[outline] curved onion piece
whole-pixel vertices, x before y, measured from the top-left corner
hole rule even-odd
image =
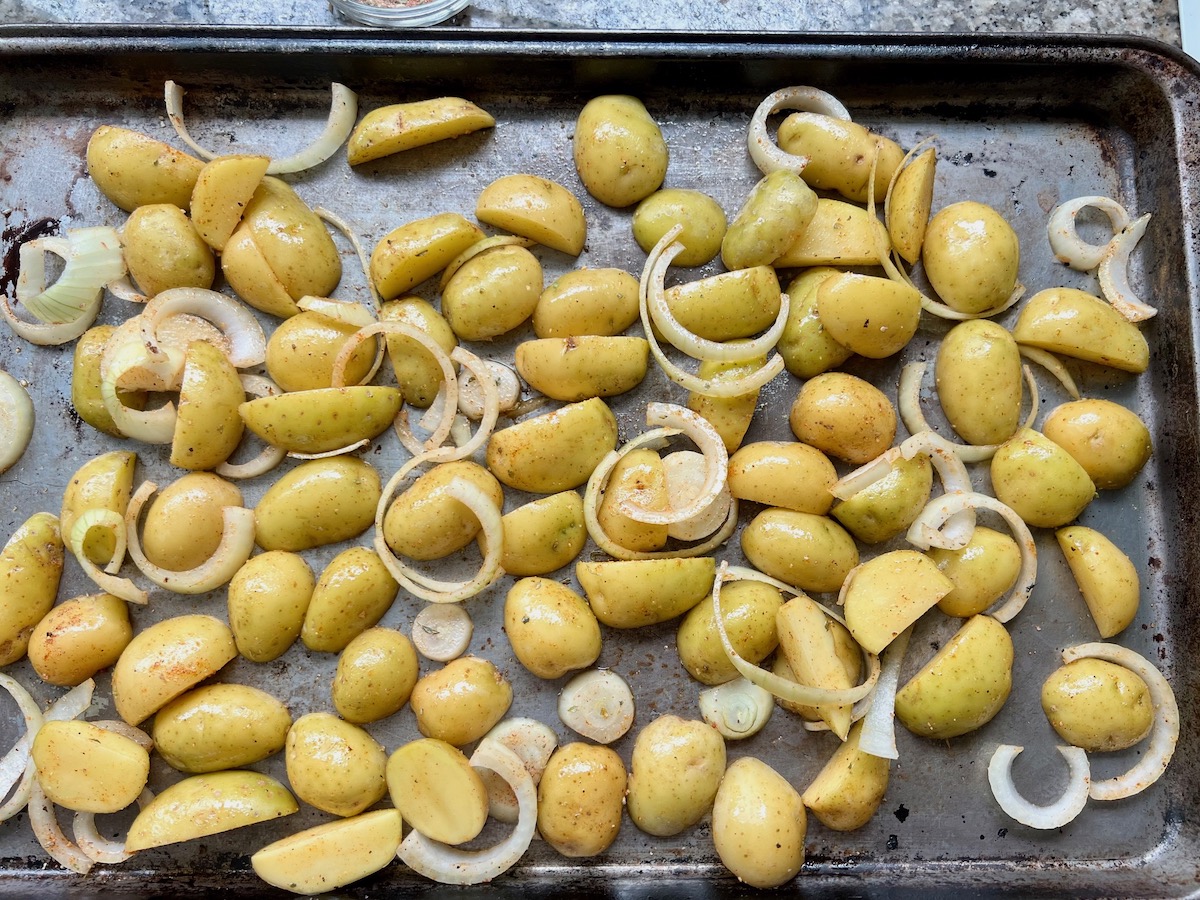
[[[703,490],[706,477],[706,460],[703,454],[689,450],[680,450],[666,455],[662,458],[666,487],[667,499],[669,507],[678,507],[688,502]],[[728,517],[729,507],[733,500],[726,480],[713,502],[692,518],[669,524],[668,537],[684,541],[698,541],[718,530]]]
[[[1036,543],[1027,525],[1014,510],[991,496],[972,492],[956,492],[931,500],[910,527],[907,538],[910,543],[926,551],[931,546],[940,546],[933,541],[942,527],[952,516],[969,509],[988,509],[1000,515],[1011,529],[1021,552],[1022,561],[1017,579],[1009,593],[990,614],[1002,623],[1006,623],[1016,616],[1028,601],[1036,582],[1037,572],[1037,554]]]
[[[8,798],[0,809],[0,822],[5,821],[25,807],[28,802],[34,773],[31,757],[32,740],[44,721],[42,712],[28,691],[9,675],[0,672],[0,686],[10,694],[17,703],[23,718],[26,730],[0,761],[0,797]]]
[[[1061,360],[1049,352],[1039,348],[1019,344],[1018,349],[1022,357],[1041,366],[1055,378],[1073,400],[1079,400],[1082,396],[1073,378]]]
[[[1090,207],[1100,210],[1107,216],[1115,235],[1127,228],[1130,222],[1129,214],[1121,204],[1107,196],[1084,196],[1067,201],[1055,208],[1050,215],[1047,227],[1049,243],[1057,259],[1078,271],[1091,271],[1101,264],[1110,243],[1095,245],[1083,240],[1077,232],[1076,217],[1083,210]]]
[[[496,741],[514,752],[521,760],[536,786],[540,782],[549,759],[558,745],[557,734],[547,725],[530,717],[514,717],[502,720],[484,736],[483,741]],[[481,770],[480,774],[487,790],[490,815],[499,821],[512,824],[519,820],[519,806],[515,795],[508,783],[490,770]]]
[[[125,841],[114,841],[104,838],[97,829],[95,823],[95,814],[88,812],[76,812],[73,821],[73,832],[76,843],[82,853],[94,862],[106,864],[117,864],[128,860],[133,854],[125,850]],[[154,798],[154,794],[147,787],[136,800],[139,809],[143,808]],[[99,721],[92,724],[103,725]]]
[[[728,581],[745,580],[761,581],[793,594],[798,590],[749,568],[729,566],[727,562],[721,562],[715,579],[712,595],[715,622],[722,646],[734,666],[743,677],[779,698],[808,706],[827,704],[854,704],[871,694],[875,687],[880,674],[879,658],[874,654],[864,653],[868,667],[867,678],[856,687],[845,689],[829,689],[814,687],[791,681],[751,663],[738,654],[728,635],[720,602],[720,594],[723,584]],[[841,618],[822,606],[825,613],[841,623]]]
[[[518,376],[508,365],[494,360],[481,360],[483,370],[489,373],[491,382],[495,385],[497,392],[497,412],[505,412],[514,408],[520,398],[521,384]],[[486,388],[483,381],[472,370],[468,369],[458,374],[459,390],[458,408],[468,419],[479,420],[484,416],[485,410]]]
[[[1065,649],[1061,655],[1066,664],[1082,658],[1096,658],[1124,667],[1141,677],[1148,687],[1155,712],[1155,718],[1150,735],[1149,744],[1137,764],[1123,775],[1101,781],[1092,782],[1089,793],[1092,799],[1104,801],[1122,799],[1139,793],[1158,780],[1168,765],[1178,742],[1180,731],[1180,719],[1178,705],[1170,685],[1158,669],[1138,653],[1125,647],[1107,642],[1092,642]]]
[[[122,403],[117,392],[118,381],[125,372],[143,366],[148,356],[140,343],[127,342],[118,347],[110,359],[109,371],[102,376],[100,388],[102,400],[117,429],[124,435],[146,443],[169,444],[173,441],[178,412],[171,401],[152,410],[134,410]]]
[[[126,275],[108,282],[106,289],[118,299],[128,302],[142,304],[146,303],[150,298],[136,289],[129,276]]]
[[[229,341],[228,361],[237,368],[245,368],[261,364],[265,360],[266,339],[261,325],[247,307],[232,298],[213,290],[191,287],[180,287],[164,290],[148,301],[141,314],[144,337],[148,343],[154,343],[159,326],[168,317],[185,313],[199,317],[217,326]]]
[[[1063,794],[1051,804],[1044,806],[1033,804],[1020,795],[1012,781],[1011,772],[1013,760],[1025,749],[1020,746],[1002,744],[997,747],[988,765],[988,779],[995,799],[1006,814],[1025,825],[1039,829],[1052,829],[1061,828],[1076,818],[1083,809],[1089,797],[1090,767],[1086,752],[1079,747],[1061,746],[1057,748],[1069,765],[1069,780]]]
[[[169,120],[181,140],[195,153],[204,160],[210,160],[219,155],[208,150],[198,143],[192,138],[185,125],[183,111],[183,88],[170,79],[165,84],[164,92],[165,104]]]
[[[20,255],[21,268],[32,266],[28,278],[18,278],[16,294],[18,300],[38,322],[52,325],[67,325],[76,323],[81,317],[87,317],[89,326],[94,317],[106,284],[125,275],[126,269],[119,236],[116,230],[106,225],[68,231],[65,250],[54,238],[44,238],[22,244]],[[45,286],[43,251],[53,252],[65,260],[63,272],[51,286]]]
[[[27,241],[21,244],[18,251],[19,272],[15,285],[15,296],[19,303],[24,303],[45,291],[46,286],[44,253],[52,253],[58,256],[65,262],[71,255],[70,244],[66,237],[54,236],[47,236]]]
[[[609,744],[625,735],[633,724],[635,713],[634,697],[627,682],[613,670],[596,668],[580,673],[571,679],[560,692],[557,708],[560,720],[571,729],[596,743]]]
[[[533,780],[519,756],[496,740],[484,738],[470,758],[471,766],[495,772],[512,788],[518,804],[518,818],[513,830],[505,839],[490,849],[479,851],[469,851],[443,845],[426,837],[413,829],[401,844],[396,856],[416,872],[439,883],[462,885],[471,885],[490,881],[509,869],[520,859],[531,843],[536,829],[537,807],[537,792]]]
[[[473,623],[469,614],[462,606],[442,604],[431,604],[420,611],[414,619],[412,627],[412,639],[414,647],[425,658],[439,662],[448,662],[461,656],[469,645],[473,632]]]
[[[66,721],[77,718],[89,709],[95,687],[94,679],[88,679],[71,689],[61,697],[56,700],[45,712],[44,717],[46,721]]]
[[[130,499],[124,521],[130,558],[141,572],[156,585],[179,594],[193,595],[213,590],[228,582],[242,565],[248,560],[255,546],[255,516],[253,510],[241,507],[227,506],[222,509],[223,527],[220,542],[212,555],[200,565],[185,571],[174,571],[160,567],[149,561],[142,550],[138,533],[138,520],[142,506],[157,489],[156,483],[147,481],[142,484]]]
[[[742,739],[752,736],[762,729],[770,719],[775,703],[771,693],[744,678],[740,678],[702,691],[699,696],[699,706],[702,718],[728,739]]]
[[[928,312],[943,319],[958,321],[995,317],[1006,311],[1018,302],[1024,294],[1025,286],[1018,282],[1009,297],[997,306],[975,313],[969,313],[956,310],[944,303],[921,294],[921,308]]]
[[[325,207],[318,206],[313,208],[318,217],[337,228],[350,242],[357,255],[371,302],[363,305],[367,307],[374,319],[378,319],[381,302],[381,298],[369,273],[369,258],[364,246],[357,233],[345,219]]]
[[[294,451],[289,451],[287,455],[293,458],[303,460],[310,460],[330,458],[352,452],[370,444],[370,440],[365,438],[337,449],[316,453],[302,453]]]
[[[147,592],[139,588],[129,579],[119,578],[100,569],[86,555],[83,545],[88,533],[92,528],[101,527],[111,531],[119,543],[125,543],[126,530],[124,517],[113,510],[95,508],[84,511],[75,521],[68,542],[71,550],[89,578],[103,590],[131,603],[145,605],[150,597]],[[114,552],[114,562],[119,558]]]
[[[848,121],[851,117],[846,107],[832,95],[819,89],[806,86],[795,86],[778,90],[769,95],[760,103],[752,117],[748,132],[748,150],[755,164],[764,175],[783,169],[800,174],[810,161],[809,156],[796,156],[781,149],[767,133],[767,120],[770,115],[785,109],[813,112]]]
[[[220,464],[213,470],[220,476],[232,479],[243,479],[257,477],[277,467],[287,455],[286,450],[264,443],[259,455],[243,463],[231,463],[227,461]],[[246,393],[253,397],[277,396],[281,391],[275,383],[265,376],[241,374],[240,380]]]
[[[28,807],[30,822],[39,843],[53,859],[68,869],[82,875],[87,874],[95,863],[63,834],[55,813],[53,804],[46,796],[36,777],[32,785]]]
[[[895,701],[901,666],[913,631],[911,625],[888,644],[881,653],[881,672],[875,690],[871,696],[859,738],[859,750],[877,757],[894,760],[899,758],[895,737]]]
[[[153,749],[154,741],[146,732],[119,719],[106,719],[104,720],[93,720],[89,723],[102,729],[115,733],[132,740],[148,752]]]
[[[1145,214],[1112,238],[1105,251],[1097,273],[1102,294],[1109,303],[1127,320],[1134,323],[1146,320],[1156,315],[1158,310],[1138,299],[1128,281],[1128,268],[1129,258],[1144,233],[1151,215]]]
[[[35,413],[32,401],[28,393],[18,380],[0,368],[0,453],[0,473],[4,472],[19,460],[27,448],[33,433]]]
[[[25,340],[39,346],[57,346],[78,338],[91,326],[99,312],[103,297],[103,291],[98,291],[94,301],[81,315],[72,322],[61,324],[45,324],[28,322],[18,317],[6,293],[0,293],[0,311],[14,333]]]

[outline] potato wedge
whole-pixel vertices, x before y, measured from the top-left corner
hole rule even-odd
[[[290,392],[243,402],[238,409],[246,426],[265,441],[290,452],[316,454],[344,448],[363,440],[373,439],[389,427],[399,411],[404,397],[399,389],[383,386],[366,385]]]
[[[382,809],[318,825],[271,843],[251,856],[251,864],[256,874],[272,886],[301,895],[319,894],[346,886],[384,868],[391,862],[400,844],[402,820],[396,809]]]
[[[586,223],[581,203],[567,188],[549,179],[527,174],[515,174],[502,177],[491,183],[478,197],[475,214],[480,221],[536,241],[552,249],[574,256],[581,254],[586,238]]]
[[[347,159],[352,167],[413,148],[465,135],[495,125],[494,117],[470,101],[456,97],[442,97],[425,100],[388,105],[369,111],[358,123],[347,142]]]
[[[215,251],[221,252],[241,221],[244,212],[264,176],[270,163],[270,157],[253,155],[229,155],[215,158],[207,163],[198,175],[191,197],[192,222],[203,240]]]

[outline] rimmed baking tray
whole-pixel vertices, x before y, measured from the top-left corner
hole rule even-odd
[[[1070,362],[1086,396],[1108,396],[1136,407],[1152,428],[1155,457],[1131,487],[1097,499],[1081,520],[1107,531],[1136,560],[1143,580],[1143,610],[1119,641],[1150,657],[1171,679],[1183,712],[1183,739],[1164,779],[1133,800],[1091,805],[1070,827],[1037,833],[1008,820],[994,805],[986,785],[986,761],[996,742],[1024,743],[1029,749],[1017,778],[1033,797],[1048,800],[1062,771],[1038,703],[1038,687],[1064,646],[1096,637],[1049,533],[1040,535],[1041,575],[1033,600],[1013,624],[1017,684],[1003,712],[983,730],[949,742],[929,743],[903,733],[887,796],[873,821],[855,834],[837,834],[810,823],[805,869],[783,893],[817,896],[1188,896],[1200,893],[1200,733],[1193,721],[1200,704],[1200,630],[1192,614],[1192,588],[1200,579],[1194,496],[1200,483],[1197,437],[1198,200],[1200,70],[1174,48],[1136,39],[1009,36],[493,33],[431,29],[413,37],[352,29],[0,28],[0,199],[6,253],[32,225],[71,227],[122,220],[87,178],[82,151],[97,124],[121,124],[174,142],[160,99],[166,78],[185,85],[193,130],[210,144],[290,152],[321,130],[330,80],[356,89],[364,107],[451,93],[469,97],[497,115],[495,130],[350,170],[341,156],[296,181],[301,195],[347,216],[369,245],[403,221],[446,209],[471,214],[478,191],[497,176],[523,170],[560,180],[583,198],[589,221],[588,247],[578,261],[539,250],[547,280],[577,265],[617,265],[638,273],[644,257],[629,238],[629,212],[606,209],[585,196],[571,164],[572,124],[581,104],[597,93],[634,92],[661,123],[671,149],[670,185],[704,189],[733,213],[757,177],[744,149],[746,123],[761,97],[782,85],[812,84],[837,94],[860,120],[907,145],[936,133],[940,159],[935,206],[968,197],[990,203],[1012,221],[1022,241],[1021,279],[1030,288],[1093,283],[1053,261],[1043,233],[1049,209],[1067,197],[1105,192],[1154,220],[1135,257],[1131,279],[1161,312],[1144,328],[1153,352],[1150,370],[1137,379]],[[160,851],[76,879],[49,863],[33,841],[23,814],[0,827],[0,892],[22,896],[270,894],[248,869],[249,851],[324,817],[309,809],[292,818]],[[737,897],[750,894],[716,863],[707,822],[674,839],[647,838],[626,820],[614,847],[596,860],[568,861],[537,842],[519,866],[489,886],[456,892],[464,896]],[[37,405],[38,427],[26,458],[0,478],[0,526],[6,535],[38,508],[57,511],[66,477],[89,456],[118,445],[74,419],[69,402],[70,349],[36,350],[0,335],[0,364],[28,383]],[[633,633],[607,632],[601,661],[628,678],[639,700],[639,723],[670,710],[695,717],[695,690],[673,653],[674,623]],[[329,708],[328,682],[335,658],[294,648],[273,664],[236,662],[219,677],[268,686],[297,714]],[[553,721],[556,683],[539,684],[518,667],[500,631],[504,582],[470,605],[478,632],[471,651],[496,660],[517,688],[513,712]],[[730,747],[730,755],[760,754],[802,788],[833,749],[828,735],[807,734],[781,713],[755,740]],[[766,389],[750,437],[787,437],[786,411],[798,382],[784,375]],[[343,892],[348,897],[414,896],[437,890],[397,865]],[[639,404],[650,395],[680,402],[683,392],[653,375],[637,396],[617,401],[624,438],[638,431]],[[138,622],[186,610],[225,613],[219,594],[183,601],[157,596]],[[371,728],[389,750],[416,733],[408,711]],[[945,325],[928,321],[903,359],[929,358]],[[407,630],[420,604],[401,595],[383,623]],[[174,478],[159,451],[139,451],[141,477]],[[365,455],[387,475],[398,465],[399,449],[384,440]],[[848,368],[894,387],[897,361]],[[1137,757],[1133,750],[1095,763],[1099,776],[1119,772]],[[69,561],[62,597],[91,590]],[[10,670],[47,702],[52,696],[21,663]],[[344,297],[361,293],[348,247]],[[944,626],[914,642],[914,656],[946,637]],[[0,744],[16,736],[15,714],[6,706]],[[1041,376],[1048,407],[1064,398]],[[130,312],[110,299],[106,319]],[[628,761],[633,735],[614,745]],[[252,503],[264,487],[251,482],[244,490]],[[282,776],[277,757],[258,767]],[[337,547],[310,557],[317,569]]]

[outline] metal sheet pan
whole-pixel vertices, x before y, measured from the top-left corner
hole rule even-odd
[[[761,96],[786,84],[814,84],[838,94],[860,120],[907,145],[935,133],[940,153],[936,206],[964,196],[991,203],[1012,221],[1022,240],[1021,280],[1031,288],[1091,283],[1055,262],[1043,236],[1047,212],[1065,197],[1105,192],[1154,217],[1131,278],[1162,312],[1144,328],[1153,351],[1151,370],[1137,379],[1070,362],[1084,392],[1132,404],[1150,423],[1156,454],[1132,487],[1100,497],[1082,516],[1127,548],[1143,575],[1143,610],[1119,641],[1152,658],[1171,679],[1185,715],[1183,738],[1165,779],[1136,799],[1092,806],[1060,832],[1036,833],[1008,820],[992,803],[984,772],[992,747],[1003,740],[1029,746],[1020,783],[1049,800],[1059,770],[1037,691],[1063,646],[1096,636],[1048,532],[1039,537],[1043,566],[1034,599],[1012,627],[1018,658],[1014,693],[997,719],[971,736],[934,744],[903,733],[887,796],[874,820],[858,832],[840,835],[810,823],[805,870],[786,892],[816,896],[1184,896],[1200,894],[1200,732],[1193,724],[1200,702],[1200,630],[1193,615],[1192,587],[1200,580],[1195,498],[1199,481],[1197,381],[1199,73],[1195,64],[1167,46],[1137,40],[1057,37],[626,34],[494,34],[433,29],[414,36],[353,30],[0,28],[0,199],[6,252],[23,229],[45,218],[69,227],[122,220],[86,177],[82,150],[97,124],[122,124],[173,141],[160,100],[165,78],[186,85],[194,135],[230,147],[294,148],[321,129],[331,79],[358,90],[363,108],[436,95],[466,95],[497,115],[495,132],[418,150],[351,171],[339,157],[296,182],[303,197],[342,212],[370,244],[402,221],[448,209],[470,214],[480,189],[498,175],[527,170],[561,181],[582,196],[589,219],[589,244],[579,261],[541,251],[547,280],[577,265],[641,268],[643,257],[629,237],[629,212],[606,209],[585,196],[571,166],[572,121],[583,102],[597,93],[635,92],[661,123],[671,148],[670,185],[702,188],[733,212],[757,177],[744,151],[744,128]],[[248,851],[325,817],[308,809],[292,818],[144,855],[81,880],[56,869],[36,847],[23,814],[0,827],[0,893],[25,896],[267,894],[249,869]],[[749,893],[716,863],[706,822],[675,839],[649,839],[626,820],[615,845],[597,860],[568,861],[537,842],[519,866],[490,886],[460,891],[463,896],[739,897]],[[34,350],[3,334],[0,364],[30,384],[39,414],[35,439],[22,463],[0,477],[0,529],[6,535],[36,509],[57,510],[66,478],[85,458],[116,445],[77,421],[69,404],[70,349]],[[638,695],[640,723],[669,710],[695,716],[695,689],[673,654],[674,623],[633,633],[607,633],[601,662],[625,675]],[[273,687],[297,715],[329,707],[328,682],[335,659],[296,647],[274,664],[233,663],[220,677]],[[516,685],[516,712],[552,721],[557,683],[539,684],[518,667],[499,628],[504,582],[470,605],[478,631],[471,650],[495,660]],[[832,738],[804,733],[789,716],[777,715],[764,733],[729,752],[760,755],[803,787],[832,751]],[[750,437],[787,437],[786,409],[798,385],[786,376],[766,389]],[[396,865],[345,892],[347,896],[415,896],[434,890]],[[640,403],[649,395],[682,401],[682,391],[653,376],[638,395],[617,402],[624,437],[637,431]],[[157,597],[138,622],[188,609],[224,613],[221,592],[197,601]],[[371,728],[389,750],[416,733],[408,711]],[[944,325],[928,321],[904,358],[928,358]],[[140,475],[166,482],[173,477],[162,453],[142,450]],[[383,623],[407,629],[420,604],[401,595]],[[857,363],[850,370],[893,386],[898,363]],[[401,455],[386,439],[366,456],[387,474]],[[1133,750],[1095,763],[1099,774],[1116,773],[1137,756]],[[90,590],[70,562],[61,597]],[[0,745],[17,734],[12,712],[5,706]],[[944,625],[914,643],[919,652],[946,637]],[[348,264],[343,297],[363,290]],[[105,320],[129,313],[122,303],[108,301]],[[10,669],[27,684],[36,680],[21,663]],[[1063,399],[1043,377],[1048,406]],[[259,767],[282,776],[281,758]],[[260,496],[263,484],[249,484],[248,503]],[[632,734],[615,746],[628,759]],[[333,553],[312,553],[315,570]],[[56,692],[33,685],[44,701]]]

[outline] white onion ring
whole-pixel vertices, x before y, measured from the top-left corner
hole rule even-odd
[[[485,380],[490,380],[497,390],[497,412],[512,410],[520,398],[521,385],[518,375],[507,365],[495,360],[482,360],[483,370],[489,373],[489,378],[481,380],[474,370],[459,371],[459,397],[458,408],[468,419],[479,420],[484,416],[486,405],[486,390],[483,384]]]
[[[39,781],[35,778],[31,787],[31,793],[28,806],[29,817],[34,833],[43,849],[62,866],[81,875],[86,875],[95,863],[63,834],[54,811],[54,805],[46,796]]]
[[[16,298],[38,322],[50,325],[74,325],[83,317],[89,326],[94,320],[107,283],[124,275],[126,269],[119,236],[116,230],[106,225],[70,230],[65,238],[39,238],[21,245],[19,256],[21,271],[16,284]],[[46,287],[43,251],[55,253],[65,260],[63,271],[53,285]]]
[[[213,290],[191,287],[179,287],[162,291],[149,301],[140,315],[143,322],[143,335],[147,344],[157,343],[156,332],[162,321],[171,316],[183,313],[199,317],[215,325],[228,338],[230,346],[228,357],[231,364],[237,368],[248,368],[265,362],[266,339],[260,323],[243,304],[232,298]]]
[[[1079,400],[1082,396],[1073,378],[1063,362],[1051,353],[1040,348],[1019,344],[1018,349],[1022,357],[1041,366],[1055,378],[1073,400]]]
[[[35,420],[34,404],[28,393],[18,380],[0,368],[0,429],[3,433],[0,437],[0,473],[4,472],[17,462],[24,453],[32,437]]]
[[[1101,264],[1110,242],[1100,245],[1095,245],[1083,240],[1077,232],[1076,217],[1085,208],[1095,208],[1107,215],[1114,235],[1126,229],[1130,222],[1129,214],[1120,203],[1106,196],[1084,196],[1064,202],[1055,208],[1050,215],[1047,227],[1049,243],[1057,259],[1074,269],[1086,272],[1095,269]]]
[[[125,841],[114,841],[104,838],[95,826],[95,813],[76,811],[73,821],[73,832],[76,843],[82,853],[94,862],[106,864],[119,864],[131,858],[133,854],[125,849]],[[143,809],[155,796],[148,788],[143,790],[136,801],[139,809]]]
[[[662,457],[668,502],[672,507],[695,495],[703,489],[706,475],[706,461],[703,454],[689,450],[679,450]],[[668,525],[668,536],[677,540],[688,541],[698,541],[717,531],[728,517],[730,504],[734,501],[726,478],[724,485],[712,503],[694,517]]]
[[[469,457],[484,445],[490,437],[497,424],[502,403],[498,383],[491,376],[493,369],[488,361],[461,347],[455,347],[450,356],[451,360],[458,363],[462,369],[474,375],[474,382],[482,394],[479,406],[480,415],[470,417],[479,419],[479,423],[473,435],[454,450],[447,453],[446,462]],[[464,397],[464,393],[461,387],[458,393],[460,409]]]
[[[859,737],[858,750],[876,757],[894,760],[899,758],[895,735],[895,700],[901,667],[912,633],[910,625],[885,647],[880,656],[881,668],[880,676],[870,700]]]
[[[146,443],[159,444],[168,444],[173,441],[177,417],[175,405],[169,401],[157,408],[149,410],[135,410],[124,405],[119,398],[117,383],[123,373],[145,364],[146,353],[140,343],[127,342],[116,347],[110,359],[109,374],[102,376],[100,388],[103,403],[118,431],[124,435]]]
[[[1096,658],[1124,667],[1141,677],[1148,687],[1155,712],[1155,718],[1149,738],[1149,744],[1138,762],[1123,775],[1100,781],[1092,781],[1089,794],[1092,799],[1103,801],[1123,799],[1141,792],[1158,780],[1168,766],[1179,739],[1180,725],[1179,709],[1170,684],[1157,668],[1135,651],[1112,643],[1093,642],[1074,646],[1063,650],[1062,657],[1066,664],[1082,658]]]
[[[0,808],[0,823],[24,809],[28,802],[34,774],[31,756],[32,741],[44,720],[42,712],[28,691],[9,675],[0,672],[0,686],[10,694],[17,703],[25,724],[25,731],[0,761],[0,798],[7,798]]]
[[[256,477],[274,469],[286,458],[287,454],[283,449],[263,442],[263,447],[258,455],[243,463],[236,463],[223,462],[214,469],[215,473],[225,478],[234,479],[244,479]],[[248,395],[258,398],[278,395],[281,391],[275,383],[265,376],[241,374],[240,379],[243,389]]]
[[[1097,272],[1101,292],[1106,300],[1128,321],[1135,323],[1151,318],[1157,314],[1157,309],[1141,301],[1134,292],[1128,281],[1128,270],[1129,258],[1144,233],[1151,216],[1145,214],[1113,237],[1107,246]]]
[[[921,295],[921,305],[924,310],[934,315],[947,320],[961,321],[995,317],[1006,311],[1018,302],[1024,294],[1026,288],[1022,283],[1018,282],[1007,299],[998,305],[976,313],[970,313],[959,311],[940,301]]]
[[[1014,819],[1029,827],[1046,830],[1061,828],[1076,818],[1085,806],[1089,797],[1090,767],[1086,752],[1079,747],[1061,746],[1057,748],[1069,766],[1068,783],[1060,797],[1051,804],[1044,806],[1033,804],[1020,795],[1012,781],[1011,770],[1013,761],[1025,748],[1001,743],[996,749],[988,765],[988,779],[994,796],[1004,812]]]
[[[508,783],[515,795],[518,806],[518,819],[512,832],[502,841],[490,849],[479,851],[466,851],[433,841],[413,829],[401,844],[396,856],[419,874],[443,884],[471,885],[487,882],[501,875],[515,864],[527,850],[535,834],[537,814],[537,794],[533,780],[519,756],[496,740],[484,738],[470,759],[471,766],[493,771]]]
[[[796,156],[781,149],[767,134],[767,120],[770,115],[785,109],[814,112],[847,121],[851,118],[847,108],[831,94],[816,88],[804,86],[795,86],[778,90],[770,94],[760,103],[752,117],[748,132],[748,150],[755,164],[764,175],[782,169],[800,174],[810,161],[809,156]]]
[[[68,545],[87,575],[101,589],[131,603],[145,606],[150,596],[128,579],[116,577],[114,573],[104,572],[88,558],[83,545],[89,531],[96,526],[111,530],[119,545],[126,544],[126,530],[124,517],[110,509],[94,508],[86,510],[76,519],[69,536]],[[119,566],[124,554],[118,556],[115,552],[110,566]]]
[[[15,311],[7,294],[0,294],[0,311],[14,333],[28,342],[41,346],[57,346],[78,338],[90,327],[99,313],[103,298],[103,290],[97,292],[94,301],[74,321],[62,324],[48,324],[26,321],[20,318]]]

